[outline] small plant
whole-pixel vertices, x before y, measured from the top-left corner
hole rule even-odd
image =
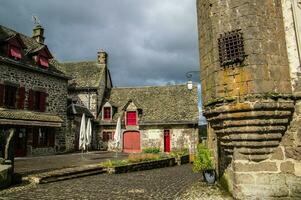
[[[213,162],[211,158],[211,154],[209,149],[202,144],[198,144],[196,157],[195,158],[193,165],[193,171],[196,172],[201,172],[205,170],[208,170],[213,169]]]
[[[127,160],[110,160],[106,161],[99,164],[103,167],[112,167],[123,166],[129,164],[129,161]]]
[[[159,154],[160,152],[160,148],[156,147],[151,147],[143,149],[143,153],[152,154]]]
[[[151,154],[147,153],[143,153],[141,154],[130,154],[128,158],[128,161],[131,163],[137,163],[145,161],[158,160],[162,157],[158,154]]]
[[[173,157],[180,157],[186,155],[190,154],[189,153],[188,149],[186,148],[182,149],[176,149],[170,152],[170,156]]]

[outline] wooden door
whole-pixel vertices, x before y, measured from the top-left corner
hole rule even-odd
[[[127,153],[137,153],[141,151],[140,144],[140,133],[137,131],[128,131],[123,134],[123,151]]]
[[[164,130],[164,152],[170,152],[170,131],[168,130]]]
[[[15,142],[14,140],[14,145],[15,157],[22,157],[26,156],[27,146],[27,136],[26,129],[24,128],[17,128],[14,136]]]

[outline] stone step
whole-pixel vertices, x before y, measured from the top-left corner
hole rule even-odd
[[[75,178],[92,175],[98,174],[107,172],[101,166],[97,165],[86,165],[84,166],[62,169],[36,174],[30,175],[22,179],[33,183],[40,184],[53,182],[65,180]]]

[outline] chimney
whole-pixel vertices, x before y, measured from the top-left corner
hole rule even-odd
[[[38,42],[42,44],[44,43],[44,39],[45,39],[43,35],[44,35],[44,31],[43,27],[39,24],[35,26],[33,30],[33,33],[32,38],[36,40]]]
[[[97,58],[98,64],[107,64],[107,60],[108,56],[106,52],[103,50],[99,50],[101,51],[97,52]]]

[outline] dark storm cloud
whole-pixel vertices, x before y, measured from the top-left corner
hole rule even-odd
[[[0,0],[0,23],[30,36],[33,25],[31,15],[38,15],[45,29],[46,43],[60,61],[81,60],[96,60],[96,52],[100,49],[105,49],[109,54],[109,66],[115,86],[151,85],[181,83],[186,82],[185,72],[192,70],[198,70],[198,50],[195,0],[85,0],[70,0],[66,1],[58,0]]]

